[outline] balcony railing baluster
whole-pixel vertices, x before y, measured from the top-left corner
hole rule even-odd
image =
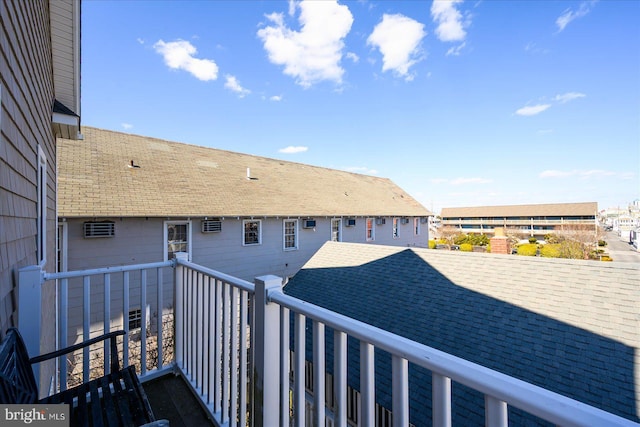
[[[295,349],[294,382],[293,386],[294,390],[294,426],[304,426],[305,424],[305,367],[305,354],[306,350],[305,339],[305,331],[306,323],[305,316],[299,313],[295,313],[294,331]]]

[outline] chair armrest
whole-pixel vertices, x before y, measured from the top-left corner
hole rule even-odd
[[[117,349],[117,337],[120,336],[126,335],[125,330],[118,330],[101,335],[80,343],[58,350],[31,358],[29,359],[29,363],[32,364],[38,363],[58,357],[89,346],[108,339],[110,340],[111,354],[111,371],[115,372],[120,370]]]

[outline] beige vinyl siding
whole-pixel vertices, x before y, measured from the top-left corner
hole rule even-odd
[[[46,199],[47,206],[46,243],[47,262],[45,267],[47,271],[55,271],[56,195],[56,162],[55,141],[51,129],[51,109],[54,97],[53,91],[48,2],[43,0],[27,1],[3,1],[0,5],[0,81],[2,87],[2,109],[0,151],[0,331],[17,324],[16,283],[19,268],[37,264],[37,175],[38,143],[43,150],[47,160]],[[55,338],[54,304],[43,304],[43,318],[42,351],[52,350]],[[51,284],[44,287],[43,301],[53,301],[55,290]]]

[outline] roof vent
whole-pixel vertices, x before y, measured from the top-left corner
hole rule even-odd
[[[222,223],[220,219],[206,219],[201,222],[201,232],[204,233],[208,233],[221,232]]]
[[[115,223],[112,221],[101,221],[99,222],[86,222],[83,224],[84,236],[86,238],[98,238],[115,237]]]

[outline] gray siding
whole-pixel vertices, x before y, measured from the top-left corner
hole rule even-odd
[[[46,234],[47,271],[54,271],[56,254],[55,238],[56,228],[56,163],[55,140],[51,128],[51,109],[54,97],[52,78],[49,14],[48,2],[43,0],[23,1],[0,1],[0,72],[1,98],[0,123],[2,135],[0,141],[0,330],[4,331],[9,327],[17,324],[17,302],[16,287],[19,268],[38,263],[37,246],[37,164],[39,143],[47,158],[47,217]],[[42,314],[43,324],[42,351],[53,349],[54,339],[54,305],[44,304]],[[54,289],[47,285],[44,289],[43,301],[53,301]]]
[[[298,222],[298,250],[284,250],[282,218],[262,218],[262,244],[243,246],[243,218],[225,218],[222,222],[222,232],[204,233],[200,232],[201,218],[193,218],[191,222],[192,262],[250,281],[261,275],[272,274],[284,277],[292,277],[331,236],[331,218],[315,218],[317,226],[313,229],[302,228],[302,218]],[[115,222],[115,237],[84,239],[83,234],[83,223],[91,219],[68,219],[68,269],[73,270],[160,261],[164,255],[164,219],[156,218],[109,218]],[[374,225],[376,239],[368,243],[407,247],[411,246],[424,247],[428,245],[428,224],[420,224],[421,233],[415,236],[412,217],[408,224],[399,224],[399,237],[394,239],[392,235],[392,218],[386,218],[386,225]],[[345,227],[343,217],[342,242],[367,243],[365,235],[365,218],[357,217],[355,227]]]

